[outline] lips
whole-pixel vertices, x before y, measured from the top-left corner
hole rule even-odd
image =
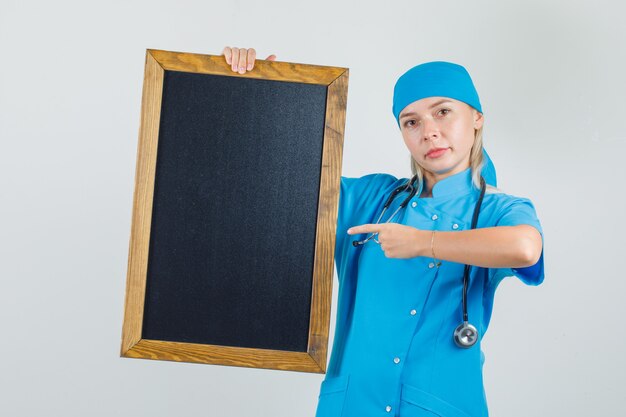
[[[440,156],[443,155],[448,148],[433,148],[435,149],[431,149],[426,155],[426,157],[428,157],[435,158]]]

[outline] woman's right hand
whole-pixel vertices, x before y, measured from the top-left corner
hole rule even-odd
[[[256,56],[256,52],[254,48],[250,48],[248,49],[244,48],[230,47],[226,46],[221,54],[225,56],[226,61],[231,67],[232,71],[242,74],[253,69]],[[266,60],[273,61],[276,59],[276,55],[271,55],[266,58]]]

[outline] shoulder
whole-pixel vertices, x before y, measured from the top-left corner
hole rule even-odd
[[[360,187],[364,188],[367,187],[382,188],[387,187],[393,184],[407,181],[407,178],[397,178],[391,174],[381,173],[373,173],[358,177],[351,177],[341,176],[341,181],[342,185],[354,187]]]
[[[541,228],[534,204],[529,198],[506,193],[504,190],[489,186],[485,193],[484,200],[485,208],[491,212],[491,216],[496,225],[508,225],[529,224],[535,226],[541,231]]]
[[[487,185],[485,192],[484,201],[495,206],[499,208],[504,208],[513,206],[518,205],[525,205],[523,204],[534,206],[531,200],[528,198],[511,194],[509,194],[502,189]]]
[[[348,195],[352,196],[367,197],[373,197],[382,194],[384,194],[388,191],[395,188],[409,180],[405,178],[397,178],[393,175],[382,173],[373,173],[358,177],[341,177],[341,193],[344,197]]]
[[[341,183],[339,201],[339,210],[338,219],[339,225],[347,227],[357,224],[367,223],[371,222],[373,217],[378,213],[392,191],[401,184],[406,183],[407,179],[401,178],[399,179],[389,174],[379,173],[375,173],[359,177],[341,177]]]

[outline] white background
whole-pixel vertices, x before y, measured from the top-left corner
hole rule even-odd
[[[466,66],[473,78],[485,110],[485,145],[498,170],[499,185],[506,192],[532,199],[545,232],[545,284],[529,288],[516,279],[506,279],[499,288],[489,331],[485,337],[485,386],[492,416],[618,416],[626,405],[625,272],[626,199],[624,195],[626,56],[623,2],[539,1],[322,1],[297,3],[293,1],[24,1],[0,0],[0,416],[313,416],[323,375],[219,366],[119,358],[145,50],[150,48],[220,55],[225,45],[257,48],[261,59],[274,52],[279,60],[351,68],[343,167],[345,177],[377,172],[409,176],[408,155],[391,114],[392,87],[397,77],[410,67],[429,60],[450,60]]]

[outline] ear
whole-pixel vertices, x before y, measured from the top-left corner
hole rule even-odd
[[[483,125],[484,121],[484,117],[483,114],[474,109],[473,111],[474,115],[474,129],[476,130],[480,129]]]

